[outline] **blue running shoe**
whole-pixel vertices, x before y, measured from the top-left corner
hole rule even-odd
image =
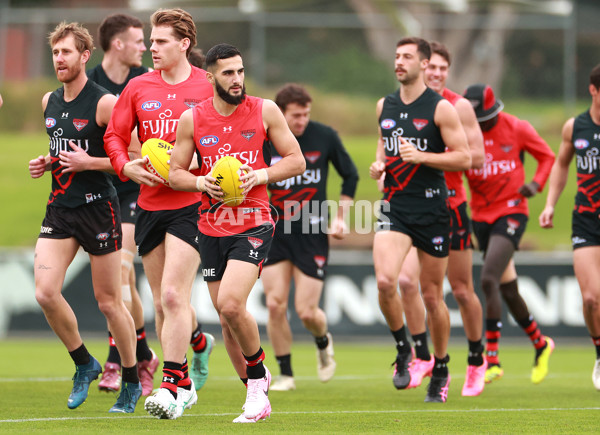
[[[98,377],[102,371],[102,367],[98,361],[92,356],[90,356],[90,363],[83,365],[76,365],[76,371],[73,377],[73,388],[68,400],[68,409],[74,409],[81,405],[86,400],[90,383]]]
[[[199,354],[195,352],[192,360],[191,369],[189,375],[194,383],[196,390],[198,390],[202,388],[206,382],[208,375],[208,360],[214,346],[215,339],[210,333],[204,333],[207,342],[205,350]]]
[[[128,383],[124,382],[119,395],[115,404],[109,411],[111,413],[133,413],[135,409],[137,403],[139,399],[142,394],[142,388],[141,383]]]

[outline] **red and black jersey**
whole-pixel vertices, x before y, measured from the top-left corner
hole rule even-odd
[[[483,168],[477,169],[469,169],[466,173],[471,193],[471,200],[472,220],[481,222],[494,223],[498,218],[511,214],[523,214],[528,215],[527,199],[519,193],[519,189],[525,182],[525,173],[523,165],[524,154],[525,150],[539,162],[533,180],[538,183],[540,192],[543,188],[551,171],[554,160],[554,154],[548,145],[528,122],[506,113],[500,111],[497,124],[488,131],[483,132],[485,152],[485,162]]]
[[[301,212],[308,216],[311,224],[319,224],[320,229],[326,227],[328,218],[328,208],[320,206],[327,198],[327,181],[330,161],[342,179],[341,194],[354,198],[359,175],[356,167],[335,130],[318,122],[309,121],[304,133],[297,137],[300,147],[306,161],[306,169],[303,174],[275,183],[269,184],[268,188],[271,193],[271,203],[279,219],[291,220],[292,227],[302,228]],[[272,156],[271,164],[276,163],[281,158],[273,146],[269,144]],[[325,221],[325,225],[321,225],[321,221]]]
[[[206,175],[210,173],[216,161],[225,156],[232,156],[256,170],[268,167],[265,159],[264,144],[267,137],[262,115],[263,99],[251,96],[247,96],[231,115],[223,116],[216,111],[213,105],[213,98],[208,99],[195,107],[193,111],[194,127],[194,140],[199,158],[200,168],[200,175]],[[198,229],[205,235],[219,237],[241,233],[266,223],[272,223],[266,185],[258,185],[251,189],[244,201],[238,206],[228,206],[212,198],[206,193],[202,193],[202,203]]]
[[[443,171],[424,165],[404,162],[399,154],[400,136],[422,152],[441,153],[446,152],[440,131],[434,120],[434,116],[437,105],[444,98],[428,87],[419,98],[409,104],[403,104],[398,91],[385,97],[379,122],[386,158],[386,173],[383,199],[390,202],[391,206],[409,215],[414,215],[422,223],[422,215],[435,216],[447,216],[447,208],[446,204],[447,190]]]
[[[574,148],[576,158],[577,178],[577,193],[575,199],[575,210],[579,212],[587,212],[598,213],[600,209],[600,125],[594,123],[588,110],[575,118],[573,125],[572,143]]]
[[[460,171],[447,171],[444,173],[448,190],[448,200],[450,208],[455,209],[461,204],[467,201],[466,189],[465,189],[462,176],[464,172]],[[461,99],[464,97],[446,88],[444,88],[441,94],[447,100],[454,105]]]
[[[107,157],[103,145],[103,136],[107,127],[100,127],[96,121],[97,108],[99,100],[110,92],[89,80],[74,100],[68,102],[64,101],[64,87],[59,88],[50,95],[44,114],[46,129],[49,139],[49,152],[51,160],[52,188],[48,203],[53,206],[60,206],[70,208],[74,208],[84,204],[116,198],[116,192],[110,180],[109,174],[101,171],[63,172],[59,157],[60,151],[72,151],[68,141],[73,141],[89,155],[95,157]]]
[[[99,64],[95,67],[86,71],[88,78],[118,97],[125,87],[128,82],[133,78],[148,72],[148,68],[143,66],[137,67],[131,67],[128,75],[125,81],[120,84],[115,83],[108,77],[101,64]],[[125,181],[121,181],[117,175],[111,175],[111,180],[119,196],[132,192],[139,192],[139,185],[131,180]]]
[[[131,79],[117,100],[105,137],[106,150],[117,173],[122,180],[126,180],[122,173],[123,166],[129,161],[128,148],[132,131],[136,126],[139,139],[142,144],[149,138],[160,138],[172,144],[175,143],[177,126],[181,115],[184,111],[195,106],[213,95],[213,88],[206,79],[206,71],[192,66],[191,75],[184,81],[174,85],[168,84],[162,79],[160,69]],[[176,191],[162,184],[154,187],[141,185],[138,205],[145,210],[152,211],[178,209],[200,201],[200,193]]]

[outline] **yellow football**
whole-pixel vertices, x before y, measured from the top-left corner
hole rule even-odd
[[[232,206],[237,206],[241,204],[245,198],[240,187],[241,183],[239,179],[242,172],[239,167],[243,165],[238,159],[232,156],[225,156],[216,161],[213,167],[211,175],[216,179],[215,184],[221,187],[224,195],[222,200],[225,205]]]
[[[168,180],[170,165],[169,166],[170,155],[166,152],[173,149],[173,145],[166,141],[156,138],[150,138],[143,143],[141,150],[142,157],[148,156],[146,167],[148,171],[162,179],[164,183],[168,185]]]

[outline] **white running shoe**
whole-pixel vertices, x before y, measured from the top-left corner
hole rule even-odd
[[[249,379],[247,386],[247,395],[243,414],[246,419],[257,421],[270,416],[271,412],[271,407],[268,395],[269,388],[271,381],[271,374],[265,365],[265,377],[258,379]]]
[[[328,346],[322,350],[317,348],[317,368],[318,376],[321,382],[326,382],[330,380],[334,375],[336,368],[336,363],[334,357],[333,342],[331,333],[327,332],[328,342]]]
[[[182,410],[189,409],[197,403],[198,398],[193,380],[190,379],[191,383],[191,391],[180,387],[177,388],[177,401]]]
[[[270,391],[290,391],[296,389],[294,377],[286,375],[280,375],[273,383],[270,387]]]
[[[595,388],[600,391],[600,358],[596,360],[593,371],[592,377],[593,383]]]
[[[147,397],[144,406],[145,410],[151,415],[161,419],[175,419],[179,417],[183,414],[183,408],[173,396],[167,388],[160,388],[154,395]]]

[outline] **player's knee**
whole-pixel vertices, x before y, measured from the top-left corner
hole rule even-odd
[[[467,305],[470,301],[472,296],[472,294],[466,286],[457,286],[456,288],[452,286],[452,292],[454,297],[456,301],[459,306]]]
[[[269,314],[269,318],[280,318],[283,316],[287,316],[287,312],[288,306],[287,301],[282,300],[275,298],[267,298],[267,307]]]
[[[99,309],[107,319],[113,318],[116,314],[118,310],[117,305],[114,300],[106,298],[107,299],[101,299],[97,300]]]
[[[588,292],[582,292],[582,298],[583,306],[585,311],[596,311],[598,308],[600,304],[600,295],[596,293]]]
[[[49,308],[57,302],[56,295],[50,289],[43,287],[36,287],[35,293],[35,297],[38,304],[43,308]]]
[[[237,323],[237,320],[242,316],[245,311],[244,307],[231,301],[228,301],[219,306],[219,310],[222,317],[224,317],[228,325],[230,325],[233,323]]]
[[[423,302],[427,311],[427,312],[432,313],[436,311],[439,307],[441,304],[443,300],[435,294],[425,293],[423,295]]]
[[[183,309],[188,305],[182,297],[180,293],[173,287],[165,286],[162,291],[161,301],[162,299],[163,310],[173,311],[177,311]]]
[[[381,297],[387,298],[392,297],[397,293],[397,280],[393,277],[386,275],[382,274],[376,277],[377,283],[377,287]]]
[[[305,306],[307,307],[302,307],[296,310],[299,318],[302,322],[304,324],[309,324],[313,323],[317,315],[318,311],[318,307],[314,306]]]
[[[482,290],[485,294],[488,297],[497,291],[495,290],[498,289],[499,285],[498,281],[493,277],[485,275],[484,274],[481,278],[481,282]]]
[[[408,296],[414,296],[414,294],[418,293],[419,289],[418,280],[412,279],[414,278],[410,276],[402,273],[399,275],[398,284],[402,294]]]

